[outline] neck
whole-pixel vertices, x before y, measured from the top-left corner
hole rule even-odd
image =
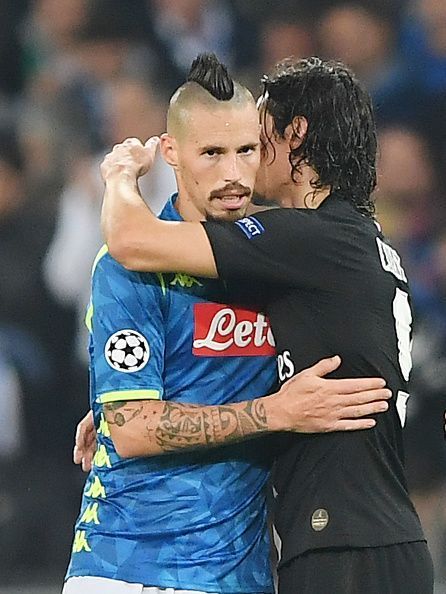
[[[278,200],[282,208],[304,208],[317,209],[324,200],[330,195],[331,191],[330,186],[326,186],[320,189],[315,189],[314,184],[317,180],[317,175],[313,168],[307,165],[302,165],[300,175],[295,183],[290,178],[290,182],[283,186]]]
[[[196,222],[205,221],[205,216],[200,212],[189,198],[179,191],[177,199],[175,203],[175,207],[178,212],[182,218],[186,221],[192,222]]]

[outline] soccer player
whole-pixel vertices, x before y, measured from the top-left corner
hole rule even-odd
[[[411,366],[411,310],[407,279],[397,252],[387,243],[374,219],[372,193],[375,186],[376,133],[370,98],[349,70],[341,64],[314,58],[279,64],[271,77],[265,79],[260,104],[264,150],[257,188],[260,194],[276,199],[282,207],[231,223],[220,221],[174,224],[156,220],[139,197],[135,180],[149,169],[156,147],[155,140],[144,145],[134,139],[114,148],[101,165],[106,187],[103,210],[103,228],[112,253],[129,269],[167,271],[180,269],[191,274],[244,283],[244,298],[248,294],[269,316],[277,343],[279,376],[282,382],[318,359],[339,352],[343,362],[336,377],[375,375],[384,377],[393,394],[389,410],[378,418],[372,430],[312,435],[291,435],[277,462],[274,480],[277,496],[275,524],[282,543],[278,585],[281,594],[381,594],[430,593],[433,587],[432,564],[419,520],[408,495],[403,466],[402,438]],[[209,158],[219,162],[225,157],[218,144],[208,144]],[[242,197],[236,189],[230,193],[234,202]],[[169,140],[161,137],[162,149]],[[263,422],[270,421],[266,410]]]
[[[88,319],[91,330],[91,402],[99,439],[92,470],[85,486],[64,594],[151,592],[170,587],[178,592],[265,593],[272,592],[265,514],[265,491],[271,447],[260,442],[233,443],[242,437],[257,436],[281,429],[324,430],[366,428],[375,425],[375,419],[356,419],[387,408],[382,380],[326,380],[319,377],[339,366],[339,358],[323,361],[282,388],[278,394],[258,399],[275,380],[274,343],[265,318],[260,312],[226,305],[231,289],[220,282],[178,272],[170,274],[133,274],[118,264],[104,248],[94,263],[92,298]],[[180,193],[167,204],[160,218],[172,222],[209,219],[234,220],[243,215],[251,195],[258,164],[259,125],[254,102],[247,90],[236,84],[226,102],[220,98],[232,81],[217,69],[211,77],[205,68],[206,80],[216,97],[200,86],[203,70],[198,62],[189,81],[173,97],[167,120],[172,142],[184,148],[183,159],[200,157],[200,176],[183,162],[176,169]],[[239,176],[213,166],[215,145],[244,172]],[[223,443],[225,448],[208,448]]]

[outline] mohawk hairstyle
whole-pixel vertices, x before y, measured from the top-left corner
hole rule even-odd
[[[234,82],[227,70],[226,66],[219,61],[215,54],[211,53],[199,54],[192,64],[187,78],[187,82],[194,82],[198,84],[202,87],[218,100],[223,101],[228,101],[232,99],[234,95]]]

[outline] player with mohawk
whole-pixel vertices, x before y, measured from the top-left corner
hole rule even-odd
[[[325,431],[371,427],[375,420],[355,418],[382,411],[386,406],[382,380],[327,380],[322,377],[339,365],[339,358],[325,360],[295,378],[277,394],[257,399],[271,388],[275,379],[274,343],[263,314],[224,304],[231,298],[224,283],[176,272],[169,274],[132,273],[117,263],[104,248],[96,258],[92,283],[92,305],[90,309],[91,401],[98,437],[97,453],[85,486],[64,594],[110,594],[172,592],[199,592],[229,594],[265,594],[273,591],[269,561],[269,542],[266,527],[265,491],[271,451],[256,441],[238,443],[239,439],[285,430]],[[250,201],[259,160],[259,119],[251,94],[233,80],[214,56],[205,56],[194,62],[189,79],[172,97],[162,148],[163,157],[175,170],[179,189],[164,208],[160,218],[169,221],[235,220],[243,216]],[[272,420],[265,426],[265,410]]]

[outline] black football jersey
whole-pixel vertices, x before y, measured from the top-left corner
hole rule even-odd
[[[403,467],[402,428],[404,424],[411,362],[411,331],[412,317],[407,279],[398,254],[386,241],[374,220],[359,213],[350,202],[339,195],[332,194],[316,209],[275,209],[244,218],[234,223],[207,222],[204,226],[212,246],[220,278],[243,286],[245,300],[247,287],[257,306],[260,302],[269,317],[277,345],[279,378],[282,382],[325,357],[340,355],[343,363],[332,377],[384,377],[393,394],[388,411],[377,416],[377,426],[369,430],[308,435],[286,433],[285,445],[277,460],[274,482],[277,493],[275,523],[282,545],[282,563],[308,550],[329,547],[362,547],[386,545],[425,539],[420,524],[408,494]]]

